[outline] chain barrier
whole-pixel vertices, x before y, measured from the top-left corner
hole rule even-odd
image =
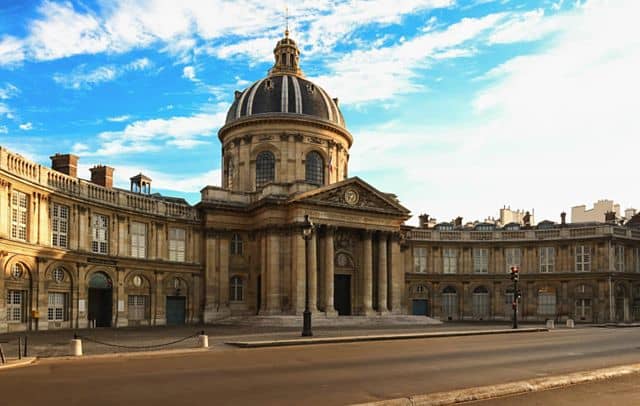
[[[104,342],[90,337],[74,334],[74,339],[79,339],[84,340],[98,344],[107,346],[111,347],[129,349],[150,349],[159,348],[176,344],[183,342],[190,339],[198,337],[200,335],[204,335],[204,331],[200,331],[192,335],[173,341],[167,343],[136,346],[124,345]]]

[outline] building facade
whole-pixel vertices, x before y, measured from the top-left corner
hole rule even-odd
[[[512,264],[522,267],[523,317],[530,320],[570,317],[580,321],[632,320],[640,317],[640,229],[604,223],[574,225],[542,223],[538,227],[481,223],[468,230],[459,224],[432,224],[426,217],[419,228],[404,225],[410,214],[393,194],[383,193],[359,178],[348,176],[349,150],[353,142],[339,107],[339,101],[305,78],[299,66],[300,53],[295,42],[286,35],[274,48],[275,64],[267,75],[236,95],[220,132],[223,176],[221,187],[203,187],[199,204],[191,206],[184,200],[151,193],[151,180],[141,174],[132,178],[129,191],[113,187],[113,168],[99,165],[91,169],[90,181],[77,177],[78,158],[69,154],[52,156],[51,169],[30,161],[0,146],[0,332],[65,328],[112,327],[210,322],[233,315],[299,315],[304,309],[307,264],[310,307],[317,316],[359,315],[365,317],[392,314],[426,315],[447,320],[509,318],[505,305],[511,303],[507,271]],[[301,225],[308,214],[316,226],[307,248],[302,237]]]

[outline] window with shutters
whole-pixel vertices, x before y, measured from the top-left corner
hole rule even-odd
[[[169,228],[169,260],[172,261],[185,262],[185,257],[186,233],[185,229],[177,228]]]
[[[64,321],[68,320],[67,311],[68,295],[67,293],[53,292],[48,293],[48,321]]]
[[[538,294],[538,303],[537,314],[542,315],[550,316],[556,314],[556,295],[553,293],[541,291]]]
[[[25,193],[15,190],[12,192],[11,203],[11,238],[22,241],[27,241],[28,213],[28,197]]]
[[[457,271],[457,249],[449,248],[443,248],[443,274],[455,274]]]
[[[145,320],[147,312],[146,312],[148,301],[148,295],[128,295],[128,320],[136,321]]]
[[[137,258],[145,258],[146,256],[147,225],[143,223],[136,222],[132,222],[130,227],[131,249],[131,256]]]
[[[575,258],[576,264],[576,272],[589,272],[591,269],[591,248],[588,246],[580,245],[576,247],[576,254]]]
[[[7,322],[19,323],[27,321],[26,320],[25,304],[26,300],[26,291],[18,290],[9,290],[7,296]]]
[[[506,271],[508,273],[510,273],[512,267],[521,267],[522,257],[522,248],[505,248]]]
[[[549,273],[554,272],[555,260],[555,247],[541,247],[540,250],[540,256],[539,254],[540,262],[540,273]]]
[[[473,291],[472,298],[472,310],[474,318],[479,319],[484,319],[489,317],[489,292],[487,288],[483,287],[478,287]]]
[[[455,318],[457,314],[458,310],[458,301],[457,292],[454,287],[448,286],[443,290],[442,295],[442,307],[443,317],[447,317]]]
[[[69,207],[64,205],[53,203],[51,210],[51,218],[52,240],[52,247],[68,248],[68,234],[69,212]]]
[[[474,273],[486,274],[488,271],[489,260],[488,258],[489,254],[489,250],[485,248],[473,248],[473,269]]]
[[[416,247],[413,249],[414,261],[414,272],[421,273],[427,273],[427,247]]]
[[[109,222],[107,216],[98,214],[94,214],[92,217],[92,244],[91,248],[93,253],[104,254],[108,254],[108,228]]]

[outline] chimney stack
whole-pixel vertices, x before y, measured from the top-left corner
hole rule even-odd
[[[77,177],[77,167],[79,158],[75,155],[71,154],[61,154],[57,153],[50,157],[52,164],[51,166],[53,170],[57,171],[75,178]]]
[[[616,212],[614,211],[607,211],[605,214],[605,222],[608,223],[616,223]]]
[[[523,219],[524,227],[526,228],[530,228],[531,226],[531,215],[528,210],[524,215]]]
[[[561,215],[561,225],[566,225],[566,214],[567,216],[566,212],[562,212]]]
[[[454,221],[454,226],[457,228],[462,227],[463,218],[459,216]]]
[[[419,227],[422,228],[428,228],[429,226],[429,215],[427,214],[423,214],[419,216]]]
[[[97,165],[90,169],[91,175],[91,182],[95,184],[109,188],[113,188],[113,176],[114,168],[107,166]]]

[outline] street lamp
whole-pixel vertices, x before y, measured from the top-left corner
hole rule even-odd
[[[517,314],[518,302],[521,295],[518,289],[519,273],[519,267],[513,265],[510,270],[511,270],[511,279],[513,282],[513,300],[512,304],[513,312],[513,329],[518,329]]]
[[[309,337],[313,335],[312,331],[309,291],[310,270],[309,261],[309,241],[311,240],[314,230],[314,224],[310,220],[308,215],[305,215],[303,224],[302,225],[302,236],[305,241],[305,307],[303,315],[303,326],[302,337]]]

